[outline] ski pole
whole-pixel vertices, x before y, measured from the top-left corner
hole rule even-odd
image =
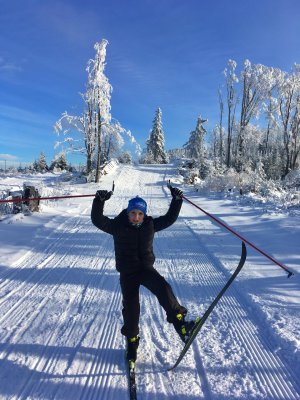
[[[23,198],[4,200],[0,200],[0,203],[7,203],[20,202],[24,202],[40,200],[48,200],[61,199],[72,198],[89,197],[93,197],[96,195],[94,194],[89,194],[85,195],[78,195],[60,196],[42,197],[27,198]]]
[[[183,194],[182,198],[204,213],[205,214],[223,227],[236,236],[253,248],[260,253],[266,257],[271,261],[286,271],[288,275],[288,278],[295,274],[294,273],[287,269],[287,268],[272,257],[267,254],[252,243],[236,232],[231,228],[215,217],[194,203],[186,197]]]
[[[23,198],[4,200],[0,200],[0,203],[7,203],[22,202],[46,200],[52,200],[59,199],[74,198],[93,197],[95,197],[95,194],[88,194],[84,195],[75,195],[59,196],[41,197],[27,198]],[[114,191],[115,185],[113,181],[112,190],[113,193]]]

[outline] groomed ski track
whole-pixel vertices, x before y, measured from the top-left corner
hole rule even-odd
[[[90,218],[91,199],[68,201],[76,211],[65,215],[59,213],[38,229],[26,252],[14,265],[0,267],[0,399],[34,399],[91,400],[128,399],[128,391],[124,355],[124,340],[120,333],[121,323],[121,299],[117,272],[114,267],[113,243],[111,237],[97,230],[92,224]],[[165,322],[165,316],[156,299],[145,289],[141,289],[141,340],[136,370],[138,399],[149,400],[178,399],[300,399],[299,378],[295,376],[293,366],[276,351],[277,341],[264,326],[237,279],[216,308],[181,364],[172,372],[166,372],[166,367],[173,364],[181,348],[181,344],[172,326]],[[176,295],[194,317],[203,312],[228,278],[230,268],[215,257],[201,238],[201,229],[194,229],[196,220],[203,217],[188,204],[184,204],[179,219],[172,227],[157,234],[155,243],[156,267],[172,285]],[[150,215],[157,216],[166,212],[171,198],[165,182],[173,178],[175,171],[171,165],[121,166],[114,172],[103,178],[98,188],[109,189],[115,180],[115,193],[105,206],[105,215],[114,216],[127,206],[128,199],[138,194],[148,202]],[[232,249],[232,271],[236,267],[241,252],[238,239]],[[87,193],[96,191],[97,187],[93,184],[86,188]]]

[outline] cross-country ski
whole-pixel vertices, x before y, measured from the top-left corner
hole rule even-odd
[[[169,371],[175,369],[179,364],[182,359],[197,336],[197,335],[211,313],[226,291],[232,283],[241,270],[245,263],[246,259],[246,247],[243,241],[242,243],[242,252],[240,260],[238,265],[236,269],[232,275],[210,305],[206,311],[203,316],[199,317],[195,324],[186,341],[184,347],[179,355],[179,356],[175,363],[172,367],[168,368]]]
[[[136,385],[135,368],[135,361],[129,361],[127,364],[128,372],[128,376],[129,394],[129,400],[137,400],[137,389]]]

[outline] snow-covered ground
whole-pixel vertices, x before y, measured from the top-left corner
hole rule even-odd
[[[101,184],[73,184],[51,174],[23,177],[1,177],[0,189],[22,185],[24,180],[38,184],[43,195],[90,194],[101,188],[110,190],[115,180],[115,193],[105,206],[106,215],[114,216],[127,206],[128,199],[138,194],[145,198],[149,206],[149,214],[157,216],[166,212],[171,197],[165,183],[169,179],[182,187],[187,197],[235,229],[241,234],[295,272],[295,276],[287,280],[285,272],[249,247],[246,265],[211,315],[194,344],[180,365],[172,373],[165,370],[174,363],[182,345],[172,326],[166,323],[164,313],[155,298],[145,289],[141,289],[141,340],[137,365],[138,398],[151,400],[174,399],[300,399],[300,228],[299,217],[260,206],[255,207],[213,194],[202,194],[182,185],[172,165],[120,166],[102,178]],[[128,398],[124,356],[124,339],[120,333],[121,323],[121,299],[117,272],[114,267],[114,256],[112,238],[93,227],[90,218],[91,198],[76,198],[42,203],[41,212],[26,216],[19,214],[7,216],[0,223],[0,399],[124,399]],[[178,220],[172,227],[157,234],[155,244],[157,269],[167,278],[182,303],[188,308],[191,317],[201,315],[237,265],[241,249],[240,240],[210,220],[196,208],[185,202]]]

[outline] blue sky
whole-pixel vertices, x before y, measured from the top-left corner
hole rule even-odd
[[[181,146],[188,140],[189,134],[195,127],[198,115],[209,119],[206,127],[209,132],[218,120],[218,87],[225,82],[222,73],[230,58],[238,61],[238,71],[246,57],[253,63],[260,63],[289,71],[294,63],[300,63],[300,0],[217,0],[208,2],[201,0],[0,0],[0,160],[7,158],[17,163],[32,162],[43,150],[49,163],[56,152],[53,145],[57,139],[53,129],[54,124],[64,110],[74,114],[81,114],[83,107],[79,92],[84,91],[87,76],[85,70],[88,59],[94,57],[94,44],[104,38],[108,40],[106,74],[113,88],[111,103],[113,117],[120,121],[123,127],[130,130],[142,147],[147,139],[157,107],[161,107],[167,149]],[[84,159],[69,156],[70,161],[84,163]]]

